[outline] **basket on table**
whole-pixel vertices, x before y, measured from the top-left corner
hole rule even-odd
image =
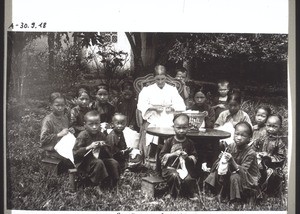
[[[193,111],[189,110],[184,112],[182,112],[188,115],[190,119],[189,120],[189,131],[196,131],[198,132],[205,118],[208,114],[208,112],[206,111],[201,112],[199,111]]]

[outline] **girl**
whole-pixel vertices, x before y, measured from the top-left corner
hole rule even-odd
[[[195,93],[194,97],[194,101],[195,103],[191,108],[191,110],[199,110],[200,112],[207,111],[209,116],[205,117],[204,122],[205,123],[204,126],[206,128],[212,128],[214,127],[215,117],[215,113],[213,109],[211,107],[207,102],[207,100],[205,94],[204,95],[203,91],[199,90],[199,91]]]
[[[42,122],[41,133],[40,137],[41,147],[45,152],[46,156],[58,159],[62,161],[63,167],[67,169],[69,168],[73,168],[74,166],[70,160],[65,158],[58,154],[54,148],[56,144],[61,138],[69,133],[69,124],[68,118],[65,114],[65,98],[59,93],[56,92],[51,94],[50,99],[52,113],[51,113],[44,118]]]
[[[266,123],[266,136],[254,142],[253,147],[261,161],[260,168],[261,175],[260,183],[262,192],[268,194],[279,194],[280,185],[284,177],[282,169],[284,165],[286,158],[286,152],[285,145],[281,131],[282,121],[282,117],[279,115],[270,115]]]
[[[218,172],[219,164],[221,157],[216,161],[212,167],[211,172],[205,181],[208,184],[213,187],[216,192],[220,192],[220,188],[223,196],[229,193],[229,197],[231,202],[237,202],[243,199],[247,199],[247,191],[255,191],[258,184],[258,179],[260,178],[260,174],[256,157],[256,154],[252,147],[248,145],[252,136],[252,128],[250,124],[246,122],[240,122],[235,125],[234,139],[234,143],[229,145],[224,152],[219,156],[223,156],[225,163],[227,163],[227,172],[222,173]]]
[[[93,104],[92,102],[91,108],[92,110],[96,110],[100,115],[100,119],[101,123],[105,122],[106,123],[111,123],[112,117],[114,115],[115,111],[115,107],[108,102],[109,100],[109,95],[107,89],[101,88],[97,91],[96,98],[96,100]]]
[[[252,126],[251,121],[248,114],[240,109],[241,105],[241,98],[240,93],[236,92],[231,94],[228,96],[228,110],[221,112],[218,118],[215,123],[215,127],[223,126],[224,124],[229,123],[233,126],[242,121],[247,122]]]
[[[78,135],[81,131],[85,130],[84,125],[84,115],[88,112],[90,111],[89,105],[90,101],[89,95],[87,91],[85,89],[81,88],[78,92],[77,102],[77,106],[71,109],[70,116],[70,121],[71,127],[73,127],[75,131],[75,136],[79,136]]]
[[[271,113],[271,109],[267,106],[259,106],[256,111],[255,118],[256,125],[253,126],[253,133],[252,142],[254,142],[261,138],[263,138],[266,134],[265,124],[268,118]]]

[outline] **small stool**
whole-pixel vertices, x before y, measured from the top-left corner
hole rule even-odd
[[[161,177],[149,176],[147,177],[143,177],[142,180],[141,187],[142,191],[146,196],[147,197],[155,197],[156,195],[155,186],[159,184],[164,182],[164,181]]]
[[[74,169],[70,169],[68,170],[69,174],[69,180],[70,186],[70,190],[74,192],[75,190],[76,192],[76,188],[75,179],[77,173],[77,169],[75,167]]]
[[[61,165],[62,161],[59,159],[50,157],[46,157],[42,159],[42,164],[46,166],[47,171],[50,171],[52,175],[53,174],[57,175],[61,173]]]

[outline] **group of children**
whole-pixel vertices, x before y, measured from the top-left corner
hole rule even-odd
[[[185,83],[186,79],[186,71],[179,69],[176,78],[182,81],[184,88],[182,95],[189,109],[209,112],[204,121],[205,128],[217,128],[231,126],[233,130],[232,142],[227,140],[224,144],[225,150],[210,168],[203,162],[202,170],[210,173],[204,182],[210,186],[215,192],[219,192],[221,185],[229,194],[229,199],[233,201],[242,199],[246,190],[256,189],[258,185],[262,191],[272,194],[281,181],[282,176],[281,171],[286,159],[285,143],[280,132],[282,123],[281,116],[272,114],[269,107],[261,106],[256,110],[255,125],[252,125],[249,115],[241,109],[241,97],[238,92],[230,93],[229,82],[224,80],[218,83],[219,96],[213,100],[207,99],[206,94],[202,89],[195,91],[192,104],[189,100],[191,91]],[[116,186],[121,174],[125,169],[132,148],[127,147],[123,132],[126,126],[137,130],[135,118],[136,102],[132,85],[128,84],[123,87],[121,98],[115,107],[109,101],[109,93],[107,87],[99,87],[96,96],[96,100],[92,103],[88,90],[80,89],[77,96],[77,104],[68,115],[65,114],[66,100],[60,93],[52,93],[50,99],[52,112],[44,118],[41,131],[41,143],[46,155],[61,159],[68,168],[75,167],[86,173],[92,185]],[[174,124],[175,136],[166,140],[159,156],[162,167],[162,175],[167,181],[171,196],[176,197],[184,190],[191,199],[196,193],[195,180],[192,173],[198,158],[193,142],[186,136],[189,126],[189,117],[185,114],[179,114],[174,117]],[[73,149],[74,163],[58,154],[54,148],[55,144],[68,133],[74,134],[76,141]],[[226,160],[227,169],[225,174],[218,174],[221,158]],[[179,166],[185,168],[188,173],[183,175],[177,170]],[[112,131],[108,132],[111,127]]]

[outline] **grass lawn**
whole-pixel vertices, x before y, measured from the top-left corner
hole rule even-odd
[[[39,141],[40,129],[42,119],[49,111],[45,102],[36,100],[27,100],[26,106],[16,103],[9,103],[7,107],[7,134],[6,153],[7,167],[7,203],[8,209],[35,210],[92,210],[115,211],[130,210],[151,211],[200,211],[205,209],[199,201],[192,202],[185,198],[171,199],[164,196],[157,198],[145,198],[141,191],[141,178],[154,173],[152,170],[137,173],[131,172],[125,174],[120,181],[118,191],[105,190],[101,191],[96,187],[79,188],[75,193],[69,191],[69,183],[67,174],[56,176],[49,174],[45,168],[41,163],[41,153]],[[231,205],[224,203],[221,204],[221,210],[287,210],[287,197],[286,190],[283,200],[276,198],[267,198],[258,205],[250,206],[246,205],[235,208]],[[271,104],[273,111],[280,114],[284,117],[283,128],[287,133],[287,103],[270,98],[268,99],[257,98],[250,101],[244,102],[243,107],[249,114],[253,120],[254,110],[261,101]],[[216,201],[211,201],[205,200],[205,205],[208,210],[214,210],[218,207]]]

